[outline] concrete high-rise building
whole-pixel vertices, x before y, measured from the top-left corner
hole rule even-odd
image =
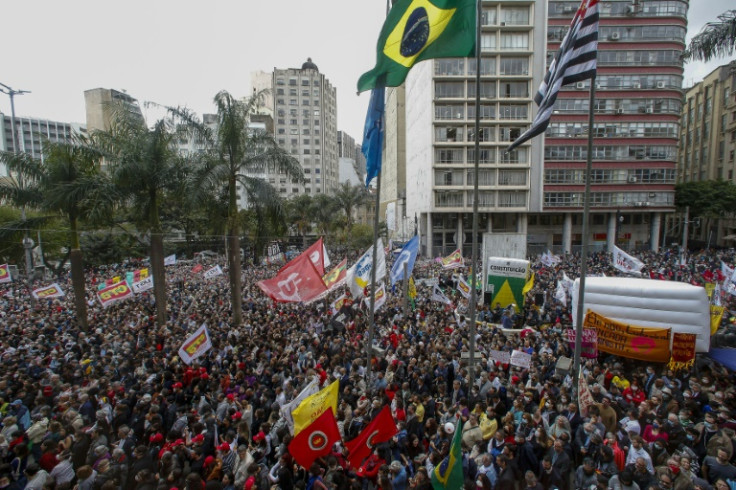
[[[663,230],[663,214],[674,212],[674,190],[680,113],[682,108],[682,53],[685,47],[688,0],[613,0],[599,3],[600,17],[597,77],[595,81],[593,169],[591,177],[590,240],[593,250],[611,250],[615,241],[622,248],[658,248]],[[544,142],[544,170],[543,213],[530,215],[528,230],[529,253],[538,253],[547,248],[566,253],[580,249],[587,146],[590,80],[561,88]],[[579,5],[577,0],[553,0],[548,3],[547,53],[549,61],[557,50]]]
[[[542,210],[542,138],[537,138],[506,155],[505,149],[533,121],[532,96],[544,76],[546,44],[546,0],[515,1],[484,1],[482,7],[480,107],[481,126],[477,137],[480,143],[479,200],[479,243],[483,232],[527,232],[527,215]],[[413,67],[405,83],[405,147],[402,152],[401,141],[388,142],[398,155],[406,153],[405,216],[411,219],[417,214],[422,253],[429,256],[447,254],[460,247],[467,257],[471,252],[475,145],[475,85],[476,61],[472,58],[450,58],[421,63]],[[401,198],[400,190],[396,190],[397,199]]]
[[[26,153],[37,159],[43,159],[43,145],[45,140],[53,143],[71,141],[74,134],[82,134],[86,132],[85,126],[77,123],[58,122],[41,119],[15,116],[16,142],[13,141],[13,135],[11,119],[11,115],[0,113],[0,151],[12,152],[16,151]],[[0,165],[0,176],[8,176],[7,170],[4,165]]]
[[[141,121],[145,120],[137,100],[126,93],[112,89],[97,88],[85,91],[86,120],[88,131],[91,133],[97,130],[108,131],[110,128],[114,111],[120,109],[128,111],[136,117],[140,117]]]
[[[736,60],[716,68],[700,82],[686,90],[680,128],[680,142],[678,156],[678,182],[692,182],[723,179],[736,183]],[[690,225],[691,240],[699,240],[706,244],[717,245],[731,245],[723,241],[723,236],[736,234],[736,222],[732,219],[708,220],[701,217],[699,227]],[[674,218],[673,225],[678,224],[678,219]],[[690,215],[691,220],[700,217]]]
[[[273,96],[274,133],[279,146],[298,159],[302,167],[306,182],[302,184],[292,180],[281,174],[268,175],[269,181],[279,192],[282,197],[286,198],[302,193],[313,195],[319,193],[332,194],[339,184],[339,164],[337,134],[337,114],[336,91],[324,74],[320,73],[316,64],[310,58],[300,68],[274,69],[270,76],[270,86],[264,86],[269,78],[260,71],[251,75],[251,82],[255,90],[270,89]]]

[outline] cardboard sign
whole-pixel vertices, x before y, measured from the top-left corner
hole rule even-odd
[[[581,356],[587,358],[597,358],[598,354],[597,345],[597,331],[594,329],[584,328],[583,330]],[[566,332],[568,341],[572,350],[574,350],[576,335],[575,329],[567,329]]]

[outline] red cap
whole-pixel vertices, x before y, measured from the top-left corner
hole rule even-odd
[[[231,420],[240,420],[242,417],[242,413],[238,411],[239,412],[234,413],[231,418],[233,419]]]
[[[265,439],[266,436],[265,435],[263,431],[259,431],[253,438],[254,442],[259,442]]]
[[[199,443],[204,441],[204,436],[203,434],[199,434],[195,436],[191,439],[192,444],[193,443]]]
[[[228,443],[223,443],[220,445],[216,447],[218,448],[215,448],[219,451],[223,451],[226,452],[230,450],[230,447]]]
[[[208,456],[205,458],[204,465],[204,466],[208,466],[215,462],[215,458],[212,456]]]
[[[179,389],[183,388],[183,384],[181,382],[177,382],[172,385],[172,389]]]
[[[230,393],[231,394],[227,394],[226,397],[227,399],[232,401],[233,399],[234,401],[234,394]]]
[[[200,378],[204,380],[208,380],[209,379],[209,375],[205,372],[206,373],[201,374]]]
[[[182,439],[178,439],[174,441],[171,446],[172,448],[175,447],[180,446],[185,444],[185,441]]]
[[[164,441],[164,437],[161,433],[157,433],[150,436],[149,441],[151,443],[158,443]]]

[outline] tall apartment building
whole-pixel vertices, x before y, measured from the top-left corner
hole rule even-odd
[[[120,109],[128,111],[136,117],[144,118],[137,100],[128,94],[114,89],[97,88],[85,91],[86,122],[88,130],[92,132],[96,130],[107,131],[110,129],[114,111]]]
[[[12,120],[11,116],[0,112],[0,151],[12,152],[16,151],[26,153],[37,159],[43,159],[43,147],[44,141],[57,142],[69,142],[75,133],[81,134],[86,132],[85,126],[77,123],[58,122],[34,118],[15,116],[15,142],[14,140]],[[5,165],[0,164],[0,177],[8,175]]]
[[[483,1],[482,7],[480,107],[481,128],[477,136],[480,144],[479,199],[479,243],[483,232],[527,232],[527,218],[530,213],[542,210],[542,139],[537,138],[508,154],[504,150],[532,123],[532,96],[544,76],[546,39],[545,31],[547,2],[542,0],[510,1]],[[472,58],[448,58],[417,64],[410,72],[405,84],[406,216],[412,219],[417,215],[423,255],[434,256],[449,253],[460,247],[465,255],[470,255],[471,246],[475,147],[475,85],[476,61]]]
[[[691,182],[723,179],[736,183],[736,60],[715,69],[703,79],[685,92],[685,102],[682,112],[680,131],[680,142],[678,156],[678,182]],[[724,236],[736,233],[736,223],[732,220],[712,220],[700,219],[700,227],[690,226],[691,239],[699,240],[712,245],[731,245],[723,241]],[[679,221],[674,218],[673,225]]]
[[[615,241],[623,248],[659,247],[663,214],[674,212],[674,192],[679,123],[682,106],[682,53],[685,46],[688,4],[687,0],[611,0],[600,3],[600,21],[597,77],[595,81],[593,169],[591,177],[591,241],[594,249],[611,249]],[[581,242],[582,214],[584,191],[584,170],[586,163],[590,80],[562,88],[545,138],[544,153],[544,193],[543,212],[529,217],[529,253],[538,252],[548,247],[558,251],[577,251]],[[547,37],[548,63],[557,51],[580,2],[551,0],[549,4]]]
[[[269,79],[260,72],[252,74],[251,81],[254,89],[259,90],[266,88],[270,89],[273,96],[273,111],[275,137],[279,145],[300,161],[306,182],[301,184],[288,178],[282,174],[269,175],[268,180],[279,192],[282,197],[287,198],[301,193],[314,194],[321,193],[332,194],[337,187],[339,180],[339,164],[338,160],[336,91],[324,74],[320,73],[317,66],[309,58],[300,68],[274,69],[270,77],[270,86],[262,86]]]

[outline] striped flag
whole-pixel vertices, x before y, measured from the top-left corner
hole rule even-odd
[[[598,0],[583,0],[573,19],[569,30],[562,42],[560,48],[551,64],[535,98],[539,110],[529,129],[508,147],[506,154],[526,141],[544,132],[548,126],[558,92],[562,86],[595,77],[598,39],[598,25],[599,17]]]

